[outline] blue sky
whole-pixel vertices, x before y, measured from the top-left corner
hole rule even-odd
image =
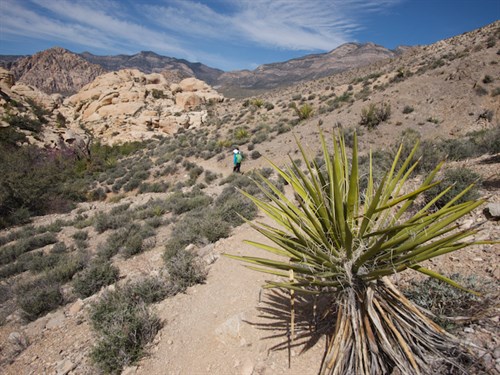
[[[87,51],[97,55],[133,54],[143,51],[152,51],[162,55],[198,62],[224,70],[253,69],[262,64],[283,61],[308,54],[327,52],[346,42],[373,42],[392,49],[400,45],[417,45],[428,44],[475,29],[500,19],[500,0],[0,0],[0,54],[7,55],[32,54],[57,45],[78,53]]]

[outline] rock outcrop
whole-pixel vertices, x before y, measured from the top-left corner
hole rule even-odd
[[[73,94],[100,75],[105,74],[105,69],[98,65],[90,63],[78,55],[60,47],[54,47],[27,57],[22,58],[12,63],[11,71],[18,82],[34,87],[48,94],[58,93],[64,95]]]
[[[115,72],[104,74],[86,86],[78,93],[66,99],[63,108],[65,117],[73,118],[85,128],[89,130],[104,143],[110,144],[131,141],[138,141],[152,138],[156,134],[174,134],[181,128],[197,127],[203,123],[207,116],[207,111],[203,108],[206,103],[223,101],[224,98],[204,82],[194,78],[188,78],[177,84],[170,84],[163,74],[157,73],[145,74],[135,69],[126,69]]]
[[[0,128],[13,128],[15,132],[23,136],[16,143],[27,143],[50,148],[63,148],[84,145],[88,142],[88,136],[83,129],[67,120],[59,110],[63,97],[59,94],[48,95],[33,87],[24,84],[16,83],[13,74],[0,67]],[[22,125],[30,122],[39,124],[35,127]]]

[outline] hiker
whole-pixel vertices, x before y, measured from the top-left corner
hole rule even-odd
[[[238,148],[235,148],[233,151],[233,164],[234,162],[233,172],[237,172],[240,173],[241,162],[243,158],[242,154],[241,153]]]

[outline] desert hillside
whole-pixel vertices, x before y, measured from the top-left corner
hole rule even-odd
[[[284,88],[269,89],[276,78],[271,65],[262,68],[271,74],[258,95],[243,99],[228,98],[200,79],[128,69],[105,73],[100,70],[72,96],[51,95],[17,81],[12,71],[0,70],[0,164],[2,168],[0,199],[0,371],[5,374],[93,374],[98,373],[147,374],[318,374],[332,328],[321,313],[326,302],[297,294],[292,335],[289,292],[261,288],[266,280],[277,281],[279,277],[255,272],[222,255],[263,256],[265,252],[243,241],[269,241],[253,229],[251,223],[274,224],[241,191],[265,199],[266,195],[254,185],[259,175],[268,178],[282,196],[300,205],[299,198],[268,161],[284,168],[294,162],[305,175],[311,174],[301,157],[296,139],[320,168],[323,164],[319,132],[330,138],[342,133],[350,153],[355,132],[359,140],[360,185],[366,184],[371,149],[375,183],[381,182],[401,141],[405,156],[416,142],[421,142],[414,159],[421,159],[407,186],[419,186],[442,160],[446,161],[438,177],[442,184],[415,204],[422,208],[446,187],[461,189],[474,182],[467,199],[485,199],[485,203],[458,220],[457,230],[481,229],[471,236],[480,243],[424,262],[425,266],[481,293],[479,297],[429,282],[409,269],[389,279],[425,312],[470,348],[470,357],[458,358],[459,368],[431,358],[434,374],[500,374],[499,300],[500,246],[487,241],[500,239],[500,22],[426,46],[414,47],[367,65],[348,68],[338,73],[311,75],[307,81]],[[242,174],[233,173],[233,149],[237,147],[243,152]],[[348,45],[346,55],[358,50]]]

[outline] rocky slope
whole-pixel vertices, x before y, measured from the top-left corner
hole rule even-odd
[[[370,43],[363,44],[353,43],[347,43],[327,53],[321,54],[314,54],[282,62],[262,65],[252,71],[235,71],[222,74],[216,82],[222,92],[243,93],[247,90],[267,90],[286,86],[303,81],[307,81],[324,77],[347,70],[367,65],[381,60],[396,57],[396,53],[381,46]]]
[[[60,148],[85,146],[88,141],[88,135],[77,123],[67,120],[60,111],[63,99],[60,94],[47,95],[33,87],[16,82],[14,76],[5,69],[0,68],[0,129],[4,140],[8,137],[3,134],[11,134],[16,131],[19,135],[11,138],[17,138],[19,143],[35,144],[41,147]],[[30,122],[31,126],[22,125]]]
[[[98,76],[104,73],[105,69],[98,65],[89,63],[79,56],[69,51],[59,47],[55,47],[18,60],[12,64],[11,71],[16,79],[16,81],[33,86],[42,91],[49,94],[56,93],[64,95],[71,94],[78,90]]]
[[[215,104],[224,100],[223,96],[219,94],[204,82],[193,78],[186,78],[179,83],[170,84],[164,76],[158,73],[144,74],[137,70],[127,69],[104,74],[83,88],[80,92],[66,99],[61,109],[67,118],[72,118],[83,127],[87,129],[104,143],[110,144],[131,141],[139,141],[152,138],[156,135],[173,135],[180,129],[195,128],[201,126],[207,118],[207,105]]]

